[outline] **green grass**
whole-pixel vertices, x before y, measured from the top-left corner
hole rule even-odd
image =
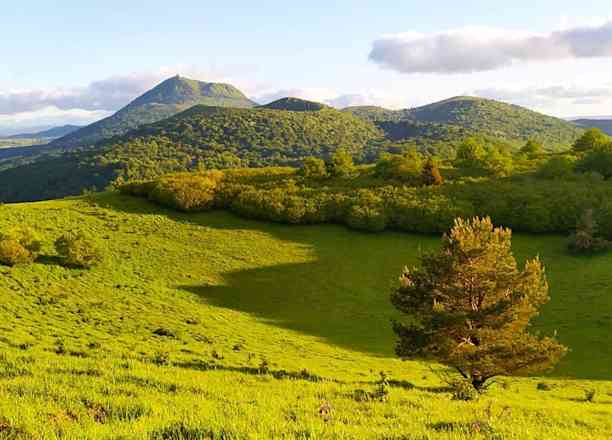
[[[105,194],[92,197],[30,204],[0,206],[0,228],[20,223],[37,228],[46,239],[42,257],[35,265],[0,270],[0,439],[26,438],[111,439],[281,438],[510,439],[607,439],[612,431],[612,390],[611,373],[612,355],[608,338],[612,329],[611,256],[582,259],[566,255],[563,237],[515,237],[515,248],[519,258],[540,254],[548,269],[552,298],[536,326],[547,331],[558,330],[559,338],[573,350],[549,378],[504,379],[477,402],[454,402],[435,372],[442,367],[395,359],[389,321],[395,316],[387,297],[404,265],[415,263],[420,250],[438,246],[438,238],[395,233],[361,234],[336,226],[297,227],[242,220],[226,213],[180,214],[164,210],[138,199]],[[80,229],[92,235],[104,252],[104,264],[89,271],[60,268],[51,243],[66,230]],[[392,378],[387,402],[365,401],[354,397],[358,390],[375,391],[380,370]],[[583,402],[587,389],[596,390],[595,403]],[[330,417],[318,414],[323,401],[331,405]],[[538,381],[554,386],[549,392],[535,389]]]

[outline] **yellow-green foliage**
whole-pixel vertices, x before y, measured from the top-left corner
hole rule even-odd
[[[161,178],[152,188],[148,196],[153,200],[168,206],[184,211],[191,211],[195,210],[200,211],[208,209],[212,207],[214,200],[216,188],[223,177],[223,173],[218,171],[212,171],[208,172],[191,174],[187,173],[165,176]]]
[[[612,429],[612,387],[609,366],[612,361],[609,345],[611,302],[609,291],[612,254],[586,259],[567,256],[564,236],[515,235],[513,245],[518,261],[538,253],[547,268],[551,298],[533,328],[549,333],[557,329],[560,341],[573,349],[551,376],[543,378],[503,379],[475,401],[452,400],[454,391],[438,376],[443,370],[440,365],[398,360],[393,351],[394,340],[390,320],[397,317],[388,297],[403,266],[415,264],[419,253],[437,248],[440,238],[397,233],[361,234],[336,225],[290,226],[245,220],[224,212],[188,213],[166,210],[141,199],[106,193],[88,197],[2,207],[0,229],[19,223],[43,232],[41,255],[54,256],[53,241],[67,231],[79,229],[96,241],[106,258],[87,272],[60,267],[47,257],[28,267],[0,268],[0,439],[196,439],[200,438],[255,439],[383,439],[480,440],[497,438],[523,440],[607,440]],[[595,390],[593,402],[586,402],[585,390]],[[547,391],[537,388],[539,383],[547,384]]]
[[[12,266],[14,265],[31,263],[36,259],[41,248],[41,242],[36,232],[29,228],[24,228],[18,227],[9,229],[0,233],[0,263]]]
[[[11,266],[30,263],[34,260],[32,254],[17,241],[12,239],[2,239],[0,242],[0,263]]]
[[[100,263],[102,256],[94,241],[81,232],[70,232],[63,235],[55,241],[55,248],[61,260],[62,264],[68,267],[90,268]]]

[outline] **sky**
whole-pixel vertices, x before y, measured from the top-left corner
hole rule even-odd
[[[295,6],[286,1],[128,1],[21,0],[0,6],[0,131],[74,123],[85,124],[107,116],[164,79],[177,74],[199,80],[232,83],[261,104],[288,95],[325,102],[336,107],[370,104],[394,108],[409,108],[459,95],[473,95],[506,101],[559,117],[612,115],[612,7],[607,0],[572,1],[520,0],[509,2],[440,0],[418,1],[311,0]]]

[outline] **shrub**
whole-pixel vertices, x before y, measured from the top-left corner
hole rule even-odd
[[[469,401],[476,400],[479,396],[478,392],[472,385],[468,380],[458,379],[453,381],[449,384],[451,391],[452,399],[462,401]]]
[[[27,251],[20,243],[15,240],[2,240],[0,243],[0,263],[10,266],[32,263],[34,260],[30,252]]]
[[[343,150],[337,150],[331,157],[329,164],[328,163],[329,172],[332,176],[345,178],[350,177],[354,174],[355,168],[352,157],[347,151]]]
[[[521,148],[520,153],[521,153],[531,158],[541,154],[545,151],[542,143],[533,139],[529,139],[523,147]]]
[[[468,138],[458,147],[456,155],[456,160],[455,162],[457,166],[467,168],[480,168],[481,162],[484,158],[486,154],[486,151],[483,145],[475,138]]]
[[[423,170],[423,158],[421,154],[414,149],[410,149],[406,154],[402,155],[383,153],[376,164],[375,169],[375,176],[388,179],[395,179],[405,181],[411,183],[417,183]]]
[[[573,174],[575,166],[576,159],[574,156],[564,155],[562,156],[554,156],[545,162],[538,168],[537,173],[539,177],[550,179],[558,179],[565,178]]]
[[[592,150],[600,147],[610,142],[610,139],[604,132],[597,128],[590,128],[574,143],[573,147],[574,151],[579,152],[584,152]]]
[[[490,148],[485,156],[481,160],[481,167],[492,175],[499,177],[505,177],[511,175],[514,167],[512,157],[508,152],[497,148]]]
[[[16,228],[9,231],[0,233],[0,263],[11,266],[23,264],[28,264],[34,262],[38,256],[41,248],[41,243],[36,233],[32,230],[28,228]]]
[[[306,157],[303,162],[302,173],[306,178],[315,179],[323,179],[329,176],[328,174],[325,162],[321,159],[314,157]]]
[[[63,265],[69,267],[86,268],[90,268],[100,263],[102,259],[101,254],[96,245],[91,239],[81,232],[68,232],[55,241],[55,249]]]
[[[191,174],[187,173],[170,175],[161,178],[154,187],[149,194],[149,198],[170,207],[184,211],[203,211],[213,207],[217,188],[223,177],[223,173],[219,171],[208,171],[210,172]]]
[[[600,235],[599,227],[594,217],[593,209],[589,209],[582,215],[577,224],[575,233],[570,236],[568,247],[571,252],[578,254],[593,254],[605,251],[610,248],[610,243]]]
[[[586,173],[598,173],[606,179],[612,177],[612,143],[608,143],[597,147],[587,151],[583,158],[577,163],[576,168],[579,172]]]

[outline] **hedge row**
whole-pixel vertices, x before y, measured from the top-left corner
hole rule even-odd
[[[595,178],[581,177],[563,181],[532,178],[492,179],[450,183],[435,187],[415,187],[398,184],[358,189],[320,185],[299,177],[285,169],[261,169],[241,174],[214,171],[195,174],[187,173],[167,176],[153,182],[130,183],[119,188],[122,193],[145,197],[157,203],[184,211],[202,211],[210,209],[226,209],[243,217],[283,223],[300,224],[341,223],[358,230],[381,231],[386,229],[423,233],[438,233],[447,231],[456,217],[490,216],[496,224],[506,226],[521,232],[545,232],[566,233],[574,229],[578,218],[588,209],[594,209],[600,223],[612,225],[612,219],[598,217],[612,216],[612,184]]]

